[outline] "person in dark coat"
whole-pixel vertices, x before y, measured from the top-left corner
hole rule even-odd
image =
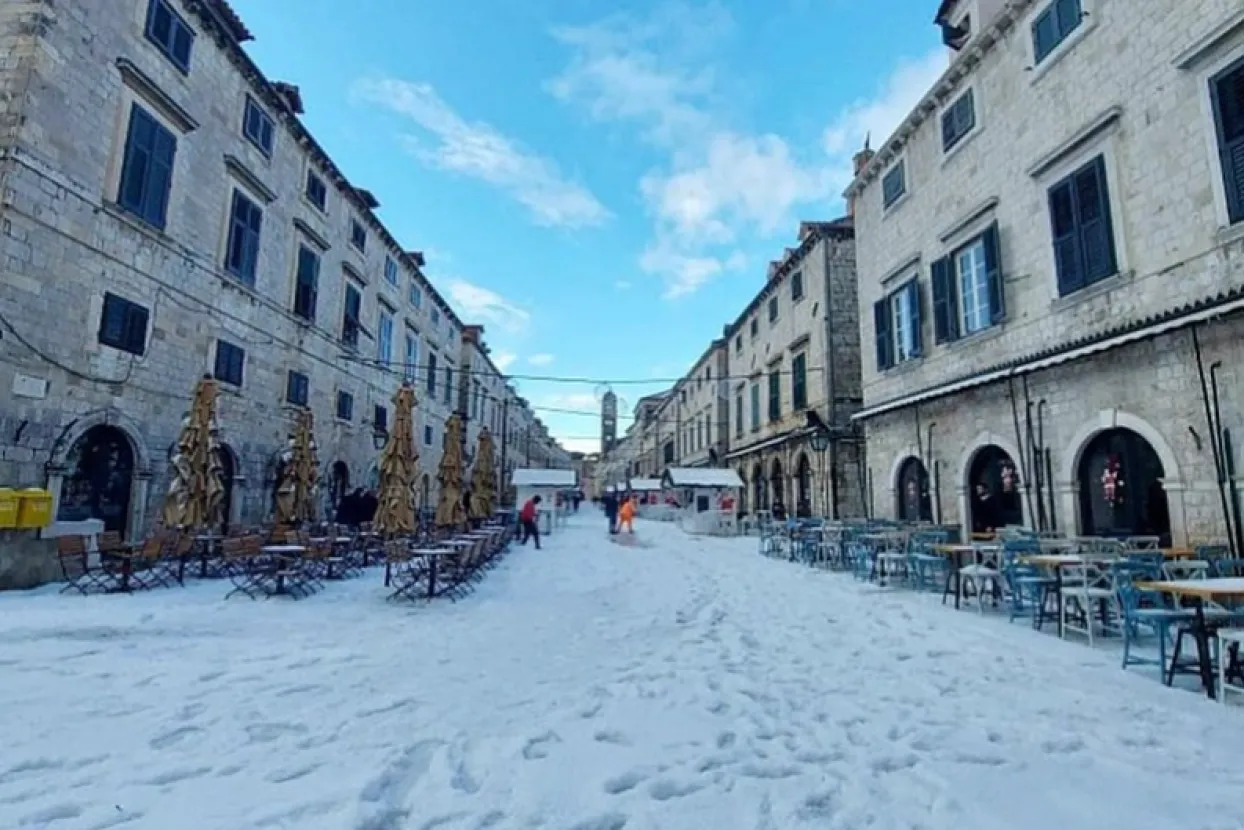
[[[374,491],[368,490],[365,494],[361,496],[360,505],[360,523],[369,523],[373,521],[378,508],[378,497]]]
[[[349,527],[357,527],[360,522],[361,502],[364,492],[362,488],[358,488],[343,496],[338,503],[335,519],[337,524]]]
[[[998,505],[988,486],[983,482],[976,485],[972,509],[973,531],[977,533],[992,533],[997,529],[999,517]]]
[[[787,517],[787,512],[784,503],[779,500],[774,502],[771,512],[773,520],[777,522],[784,522]]]
[[[602,503],[604,511],[609,523],[609,534],[616,534],[617,530],[617,521],[619,506],[618,500],[616,494],[611,490],[606,492],[602,499]]]

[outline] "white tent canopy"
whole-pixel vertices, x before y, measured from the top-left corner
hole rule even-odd
[[[662,483],[660,479],[648,478],[636,478],[630,480],[630,487],[633,492],[655,492],[662,490]]]
[[[512,483],[516,488],[573,489],[578,485],[575,470],[535,468],[520,468],[515,470],[512,475]]]
[[[678,488],[742,488],[744,484],[736,471],[730,468],[669,468],[665,473],[664,480],[667,486]]]

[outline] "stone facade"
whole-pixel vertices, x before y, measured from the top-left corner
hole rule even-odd
[[[728,387],[728,357],[725,339],[711,341],[706,351],[674,387],[657,414],[660,426],[669,428],[655,441],[659,450],[659,471],[671,466],[683,467],[720,466],[727,447],[729,412],[727,395]]]
[[[1235,0],[1081,0],[1083,16],[1056,21],[1049,0],[995,2],[928,96],[865,164],[848,193],[856,219],[864,377],[865,411],[872,504],[877,516],[928,514],[943,521],[971,524],[976,486],[999,475],[977,463],[988,451],[1005,478],[1008,462],[1020,478],[1013,506],[1024,522],[1072,532],[1155,533],[1180,540],[1225,535],[1213,452],[1192,332],[1197,329],[1207,366],[1217,360],[1223,426],[1238,429],[1241,322],[1234,314],[1244,282],[1244,215],[1229,198],[1216,112],[1214,82],[1244,59],[1244,14]],[[959,20],[966,4],[943,3],[944,20]]]
[[[460,383],[462,322],[422,273],[422,256],[408,251],[383,227],[375,197],[353,185],[318,146],[297,118],[302,109],[296,87],[269,82],[239,46],[250,36],[221,0],[165,0],[164,5],[191,34],[188,62],[183,42],[163,47],[147,35],[149,0],[4,3],[0,10],[0,482],[9,486],[49,486],[62,520],[93,514],[132,537],[149,528],[159,511],[166,485],[167,459],[196,380],[206,372],[221,376],[220,413],[233,523],[254,523],[269,513],[277,455],[303,397],[315,416],[322,477],[347,476],[349,486],[363,486],[374,476],[376,434],[388,426],[392,396],[406,377],[418,390],[417,422],[423,469],[429,473],[433,499],[443,422],[458,402],[449,384]],[[168,159],[167,195],[163,199],[158,174],[134,175],[142,145],[150,158]],[[254,210],[249,225],[238,212],[238,197]],[[324,488],[325,509],[346,480]],[[554,443],[543,430],[542,454],[555,455]]]

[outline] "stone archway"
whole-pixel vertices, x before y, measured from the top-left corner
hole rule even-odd
[[[795,515],[802,518],[806,518],[812,515],[813,476],[811,463],[806,453],[800,453],[796,465],[796,473],[795,477],[796,491]]]
[[[1186,504],[1183,496],[1187,486],[1175,453],[1163,435],[1145,420],[1131,413],[1117,409],[1108,409],[1087,420],[1076,432],[1061,457],[1057,474],[1062,514],[1070,525],[1074,516],[1076,532],[1087,533],[1083,525],[1080,473],[1082,459],[1091,442],[1100,433],[1121,428],[1136,434],[1152,449],[1161,467],[1162,475],[1159,483],[1166,496],[1171,544],[1178,546],[1187,544]]]
[[[1022,481],[1019,465],[1008,451],[996,444],[988,443],[975,448],[968,461],[963,480],[964,528],[971,533],[991,533],[1003,527],[1023,525],[1024,521],[1023,489],[1026,483]]]
[[[770,468],[769,484],[771,504],[775,506],[780,503],[787,509],[788,516],[790,512],[790,507],[786,503],[786,497],[783,467],[780,459],[774,458],[771,463]]]
[[[753,499],[756,513],[761,511],[769,509],[768,495],[766,484],[766,480],[761,463],[758,461],[753,465],[752,482],[754,494]]]
[[[1082,534],[1107,537],[1157,536],[1168,545],[1170,537],[1170,515],[1166,494],[1162,487],[1164,470],[1156,451],[1143,437],[1127,428],[1120,427],[1100,432],[1092,438],[1082,451],[1077,472],[1080,500],[1079,522]]]
[[[229,528],[241,526],[245,503],[245,477],[241,472],[241,467],[237,454],[229,444],[220,442],[217,452],[221,468],[221,482],[224,489],[223,502],[222,530],[227,533]]]
[[[95,516],[105,520],[106,529],[116,530],[129,540],[137,539],[145,529],[152,471],[150,453],[140,437],[143,432],[136,422],[116,411],[103,410],[90,413],[70,423],[55,442],[47,468],[47,489],[52,497],[55,522],[44,535],[61,535],[63,523],[91,517],[83,514],[105,507],[113,515],[109,517]],[[96,475],[96,484],[110,488],[107,505],[92,503],[88,484],[83,478]],[[127,462],[123,483],[119,483],[114,473],[107,473],[107,461]],[[104,444],[112,447],[105,451]]]
[[[929,474],[922,460],[915,456],[908,456],[898,465],[894,488],[897,498],[895,509],[897,518],[902,521],[911,522],[931,522],[933,516]]]
[[[749,503],[748,478],[745,465],[739,467],[737,471],[743,486],[740,488],[739,499],[739,510],[741,514],[747,514],[749,511]]]

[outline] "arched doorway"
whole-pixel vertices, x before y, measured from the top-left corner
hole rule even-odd
[[[753,468],[752,477],[755,509],[757,512],[767,510],[769,506],[767,498],[765,477],[761,465],[757,462]]]
[[[1002,527],[1023,524],[1023,515],[1020,478],[1017,465],[1007,452],[1000,447],[990,444],[980,448],[973,457],[967,475],[972,533],[990,532]]]
[[[226,445],[222,444],[216,450],[220,471],[220,480],[222,485],[221,532],[227,534],[233,513],[233,502],[235,494],[234,484],[237,477],[237,468],[232,450]]]
[[[771,466],[770,481],[769,483],[771,503],[775,506],[781,504],[786,507],[785,500],[783,470],[780,460],[774,459]]]
[[[1085,535],[1120,537],[1139,535],[1159,536],[1164,544],[1169,544],[1171,527],[1167,497],[1162,485],[1165,474],[1162,463],[1153,447],[1137,433],[1125,428],[1112,428],[1099,433],[1084,447],[1079,460],[1077,474],[1080,503],[1081,532]]]
[[[339,505],[341,501],[349,492],[350,482],[349,469],[345,462],[338,460],[332,466],[329,481],[329,494],[334,512]]]
[[[898,518],[903,521],[915,522],[919,521],[928,522],[932,521],[932,508],[928,473],[922,461],[913,456],[907,458],[900,466],[897,479]]]
[[[426,472],[422,477],[421,494],[421,511],[426,512],[431,504],[431,476]]]
[[[745,468],[741,466],[737,472],[743,484],[739,492],[739,511],[740,515],[746,515],[748,512],[748,480]]]
[[[796,474],[797,491],[796,498],[796,515],[802,518],[810,517],[812,513],[812,468],[807,454],[801,454],[797,463]]]
[[[129,521],[135,462],[134,450],[123,430],[107,425],[98,425],[90,428],[74,443],[66,459],[68,472],[61,485],[57,521],[103,520],[106,531],[113,531],[126,537]]]

